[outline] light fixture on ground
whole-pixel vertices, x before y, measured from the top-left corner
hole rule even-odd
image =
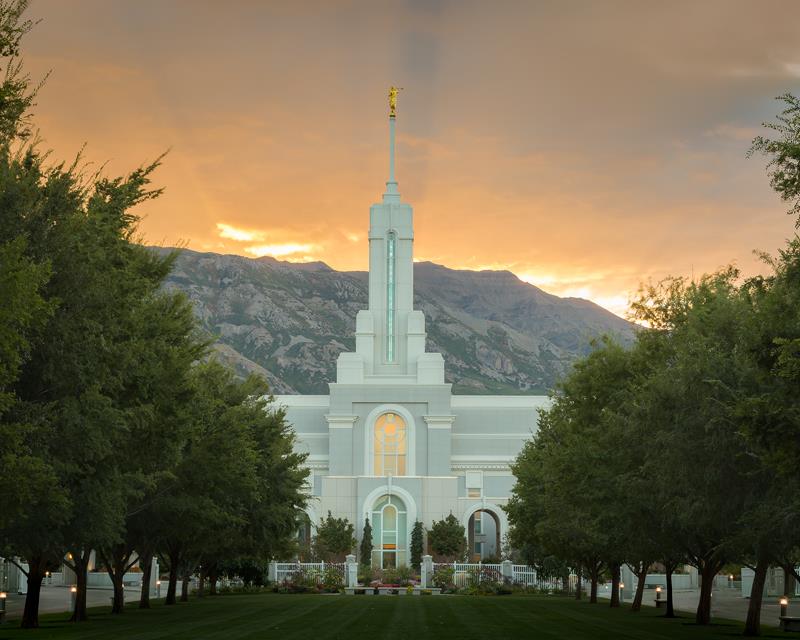
[[[162,581],[158,580],[156,582],[156,597],[159,598],[161,597],[161,582]]]
[[[787,596],[782,596],[779,601],[780,607],[780,616],[785,618],[788,614],[788,605],[789,601]]]
[[[3,591],[4,592],[0,592],[0,625],[5,621],[6,607],[7,593]]]
[[[78,592],[77,586],[72,586],[70,589],[70,596],[71,610],[75,611],[74,610],[76,606],[77,594],[77,590]]]
[[[657,585],[656,590],[656,608],[660,608],[662,602],[661,598],[662,592],[662,587]]]

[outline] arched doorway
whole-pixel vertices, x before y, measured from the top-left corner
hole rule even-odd
[[[371,517],[373,532],[372,566],[380,569],[396,568],[407,564],[408,535],[408,515],[406,507],[403,501],[395,495],[384,495],[376,500],[371,511]]]
[[[468,548],[470,560],[476,562],[488,559],[499,558],[501,553],[501,525],[499,516],[491,510],[483,508],[475,511],[470,515],[467,528]]]

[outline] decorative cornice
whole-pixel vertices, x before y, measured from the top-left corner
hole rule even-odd
[[[325,417],[330,429],[351,429],[358,418],[357,416],[349,415],[333,415],[327,414]]]
[[[491,440],[504,439],[519,440],[526,440],[532,437],[531,432],[527,432],[523,433],[453,433],[452,437],[458,439]]]
[[[317,470],[326,470],[330,467],[328,462],[316,461],[310,462],[306,461],[304,464],[308,469]]]
[[[497,470],[510,471],[510,467],[509,464],[500,463],[478,462],[473,463],[455,463],[451,464],[451,469],[455,471],[458,470]]]
[[[450,430],[454,421],[455,421],[456,417],[455,415],[425,415],[423,418],[429,429],[435,429]]]

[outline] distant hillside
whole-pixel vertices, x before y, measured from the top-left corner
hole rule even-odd
[[[218,337],[219,357],[242,375],[253,370],[267,377],[275,393],[327,393],[327,383],[335,380],[335,363],[339,352],[354,350],[355,313],[367,306],[367,272],[336,272],[323,263],[287,263],[268,257],[256,259],[183,250],[166,286],[186,291],[204,328]],[[441,351],[446,361],[446,377],[457,393],[546,393],[577,357],[588,352],[590,340],[604,333],[612,333],[625,343],[633,337],[633,325],[591,302],[574,298],[559,298],[521,281],[510,272],[454,270],[428,262],[415,264],[415,306],[426,314],[429,351]]]

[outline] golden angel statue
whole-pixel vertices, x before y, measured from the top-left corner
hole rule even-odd
[[[396,105],[398,92],[404,88],[400,87],[400,88],[393,86],[391,86],[388,93],[389,101],[389,105],[390,117],[396,117]]]

